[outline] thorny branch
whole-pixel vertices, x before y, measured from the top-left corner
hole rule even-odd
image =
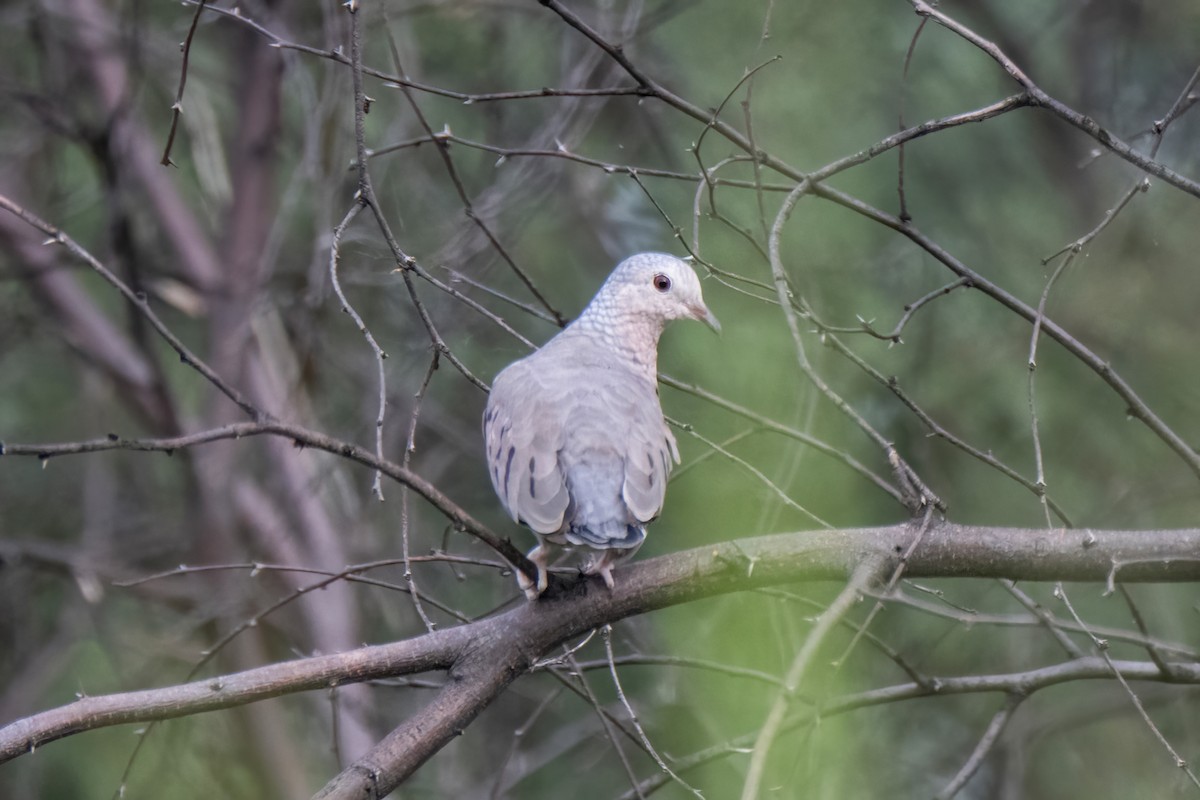
[[[543,601],[522,604],[507,613],[395,643],[278,664],[171,688],[83,699],[0,729],[0,761],[9,760],[55,739],[98,727],[179,716],[337,684],[436,670],[451,670],[455,676],[416,718],[426,733],[420,737],[406,724],[381,744],[381,751],[350,770],[336,783],[349,791],[355,775],[376,774],[382,794],[388,792],[445,743],[513,680],[561,644],[605,623],[717,594],[804,580],[846,579],[864,560],[881,559],[885,570],[917,533],[910,525],[783,534],[703,547],[639,562],[616,570],[616,587],[609,592],[594,575],[560,587]],[[911,577],[1000,575],[1021,580],[1042,580],[1056,576],[1075,581],[1103,581],[1113,561],[1138,556],[1146,559],[1126,576],[1126,581],[1198,580],[1200,562],[1186,557],[1200,549],[1200,530],[1142,531],[1093,531],[1095,543],[1085,548],[1076,532],[969,527],[942,523],[926,531],[905,569]],[[1014,675],[984,675],[939,679],[935,691],[945,694],[979,691],[1008,691],[1045,680],[1051,684],[1073,679],[1112,677],[1105,660],[1091,657]],[[1113,662],[1114,668],[1127,678],[1200,682],[1200,665],[1180,664],[1165,676],[1153,662]],[[866,692],[832,707],[845,709],[927,694],[931,688],[915,683]],[[522,637],[496,634],[521,630]]]
[[[535,575],[533,566],[509,540],[500,538],[450,499],[433,484],[406,468],[378,457],[361,447],[296,425],[275,421],[241,423],[181,436],[156,439],[125,439],[114,433],[100,439],[71,443],[41,444],[0,444],[0,456],[35,456],[44,463],[57,456],[120,450],[172,453],[182,449],[221,440],[232,440],[261,435],[273,435],[290,439],[298,447],[309,447],[331,453],[374,469],[415,491],[437,508],[461,530],[477,538],[498,553],[517,568]]]

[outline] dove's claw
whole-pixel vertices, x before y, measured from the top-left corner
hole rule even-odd
[[[549,555],[548,549],[543,545],[539,544],[526,555],[534,565],[537,571],[537,578],[536,585],[522,570],[516,570],[516,574],[518,585],[530,601],[536,600],[548,588],[548,578],[547,563]]]

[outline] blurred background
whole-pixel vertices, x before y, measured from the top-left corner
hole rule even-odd
[[[369,171],[395,240],[425,271],[408,286],[370,213],[359,214],[341,237],[339,276],[344,293],[386,353],[384,449],[524,550],[534,541],[503,515],[485,474],[480,429],[484,384],[528,347],[459,297],[471,298],[536,344],[576,315],[620,258],[646,249],[693,255],[723,336],[683,323],[668,329],[660,347],[661,397],[685,456],[639,558],[765,533],[893,523],[907,518],[886,453],[801,370],[764,251],[791,178],[761,166],[703,121],[645,93],[613,59],[541,3],[362,2]],[[105,0],[50,0],[0,9],[0,194],[64,230],[137,292],[184,343],[263,410],[371,449],[380,393],[375,356],[333,292],[329,268],[334,229],[356,202],[349,13],[336,3],[211,3],[194,30],[170,168],[163,166],[194,6]],[[518,603],[518,591],[491,554],[422,500],[385,481],[379,503],[367,468],[260,436],[164,453],[119,451],[57,458],[0,457],[0,723],[87,696],[170,684],[320,652],[401,639]],[[1094,371],[1043,336],[1030,377],[1031,323],[959,278],[910,239],[843,205],[807,195],[781,230],[780,254],[801,319],[804,358],[816,375],[900,454],[958,523],[1143,529],[1197,524],[1198,477]],[[1024,108],[913,140],[903,150],[903,208],[895,148],[831,178],[828,185],[913,226],[972,270],[1052,319],[1113,368],[1184,441],[1200,443],[1200,370],[1196,370],[1200,211],[1197,198],[1154,179],[1064,266],[1063,248],[1098,227],[1142,174],[1046,110]],[[756,148],[804,173],[860,151],[903,127],[988,106],[1020,89],[987,55],[935,23],[922,28],[909,3],[727,3],[666,0],[567,6],[662,87],[751,137]],[[1069,627],[1074,619],[1050,586],[962,580],[904,583],[849,653],[850,627],[828,641],[769,764],[763,797],[928,797],[944,790],[1006,700],[999,692],[812,710],[923,676],[1020,673],[1070,657],[1029,609],[1039,603]],[[17,217],[0,210],[0,441],[21,444],[182,435],[246,418],[178,357],[110,285]],[[36,798],[303,797],[424,703],[441,674],[277,700],[144,728],[116,727],[72,737],[0,767],[0,795]],[[740,793],[750,746],[807,631],[839,586],[804,585],[695,602],[620,623],[613,633],[624,689],[656,748],[709,799]],[[1049,94],[1183,175],[1200,176],[1200,118],[1183,112],[1157,144],[1151,130],[1183,93],[1199,64],[1200,5],[1186,0],[1141,4],[1107,1],[943,3],[939,8],[997,44]],[[588,698],[625,720],[597,636],[568,665],[523,678],[402,788],[403,797],[619,798],[692,796],[619,733],[627,770]],[[1024,700],[959,798],[1193,797],[1196,791],[1113,680],[1053,686]],[[1187,585],[1130,587],[1149,629],[1175,658],[1196,660],[1200,591]],[[1133,685],[1152,720],[1185,759],[1200,760],[1200,700],[1193,686]],[[306,593],[322,576],[258,564],[327,571],[401,556],[404,538],[412,555],[451,554],[474,563],[412,562],[421,608],[403,592],[405,567],[394,562]],[[1136,633],[1126,601],[1096,585],[1065,587],[1086,624]],[[1113,657],[1146,659],[1146,648],[1114,638]],[[416,300],[453,357],[437,358]]]

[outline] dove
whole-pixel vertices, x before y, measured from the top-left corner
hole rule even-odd
[[[695,319],[720,332],[720,324],[704,303],[699,278],[688,263],[669,254],[643,252],[619,263],[581,315],[534,353],[507,366],[495,377],[482,421],[487,462],[493,486],[507,514],[536,533],[539,543],[527,554],[537,569],[536,583],[518,570],[518,584],[530,600],[536,600],[548,586],[547,571],[552,545],[592,551],[583,573],[600,576],[608,588],[613,589],[612,567],[633,556],[646,537],[646,527],[662,510],[668,474],[679,458],[676,442],[664,419],[657,391],[657,344],[667,322],[677,319]]]

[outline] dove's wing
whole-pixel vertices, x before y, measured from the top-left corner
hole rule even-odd
[[[495,380],[484,420],[489,466],[494,487],[509,514],[541,534],[555,533],[573,525],[588,528],[599,538],[625,539],[627,525],[650,522],[661,510],[671,466],[679,459],[674,439],[664,422],[655,386],[627,366],[620,357],[584,336],[568,336],[505,369]]]
[[[563,520],[569,501],[569,495],[558,455],[564,444],[567,406],[559,401],[553,377],[538,369],[538,360],[532,356],[516,362],[501,372],[495,379],[484,416],[484,432],[489,470],[494,488],[504,507],[512,518],[543,534],[557,533],[563,526]]]
[[[651,387],[648,397],[644,394],[629,405],[622,415],[628,424],[623,442],[624,472],[622,495],[631,515],[644,524],[657,517],[663,506],[667,481],[673,465],[680,460],[675,439],[664,421],[656,392]]]

